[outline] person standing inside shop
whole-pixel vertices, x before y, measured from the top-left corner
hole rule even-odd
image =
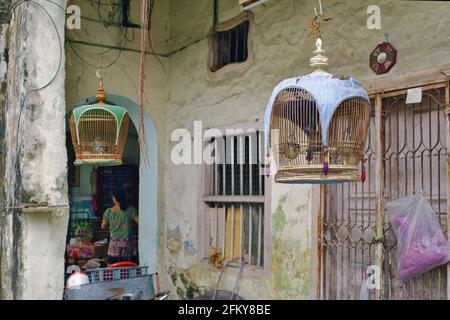
[[[137,259],[137,242],[133,230],[133,223],[139,223],[139,218],[137,210],[133,206],[129,205],[124,192],[121,190],[113,192],[112,199],[114,206],[105,210],[101,227],[104,230],[109,229],[110,237],[108,251],[108,261],[110,264],[122,261],[131,261],[135,262]]]

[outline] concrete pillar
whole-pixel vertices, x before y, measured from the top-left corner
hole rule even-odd
[[[65,76],[64,31],[66,14],[64,9],[66,0],[53,0],[56,4],[43,0],[34,0],[22,3],[15,11],[10,25],[9,55],[6,110],[5,115],[5,163],[2,167],[4,179],[4,204],[6,208],[2,209],[1,252],[0,270],[2,275],[0,297],[4,299],[61,299],[63,295],[65,246],[69,212],[68,205],[67,168],[67,155],[65,141]],[[35,210],[16,209],[22,203],[47,203],[49,207],[41,207]]]
[[[9,27],[10,15],[8,10],[0,10],[0,175],[4,176],[5,160],[4,156],[5,152],[5,106],[7,98],[7,80],[8,58]],[[0,300],[2,296],[2,282],[3,274],[1,266],[2,266],[2,258],[1,254],[2,250],[3,228],[6,216],[4,212],[0,211]],[[0,182],[0,206],[4,206],[5,193],[4,192],[4,184]],[[5,5],[4,1],[0,1],[0,6]]]

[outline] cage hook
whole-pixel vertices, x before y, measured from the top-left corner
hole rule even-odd
[[[319,12],[317,12],[317,8],[315,6],[314,9],[315,16],[313,19],[311,25],[312,33],[318,37],[319,38],[321,38],[321,34],[320,27],[322,22],[324,22],[328,21],[332,19],[331,17],[326,17],[323,11],[321,0],[319,0],[319,8],[320,6]]]
[[[99,85],[96,97],[98,105],[99,104],[105,104],[106,96],[106,92],[104,88],[104,85],[102,75],[100,74],[101,70],[99,68],[96,72],[96,77],[99,78]]]

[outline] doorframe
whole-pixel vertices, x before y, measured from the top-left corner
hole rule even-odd
[[[139,255],[140,264],[149,267],[149,273],[157,273],[158,249],[157,245],[158,241],[157,232],[158,217],[157,213],[158,203],[158,147],[156,129],[152,118],[149,112],[144,112],[145,137],[148,148],[147,159],[140,152],[139,181]],[[139,107],[135,102],[128,98],[117,94],[108,93],[106,97],[106,101],[115,105],[119,105],[127,109],[130,118],[137,129],[139,126]],[[89,97],[71,108],[66,114],[67,119],[73,109],[79,106],[95,103],[97,101],[96,97]]]
[[[362,81],[362,85],[367,91],[370,98],[375,100],[375,118],[376,132],[382,129],[382,100],[386,98],[400,95],[404,95],[412,88],[421,87],[423,91],[439,88],[445,88],[445,98],[447,121],[447,163],[448,167],[447,194],[447,233],[450,234],[450,65],[443,65],[443,66],[435,68],[412,72],[402,76],[381,79]],[[313,270],[312,293],[312,299],[323,299],[324,275],[324,255],[322,243],[323,219],[325,212],[327,203],[326,199],[326,185],[312,189],[312,198],[314,202],[319,203],[318,207],[313,206],[311,211],[313,224],[313,230],[315,230],[315,237],[313,237],[312,246],[314,260],[312,263]],[[377,220],[376,237],[378,240],[382,240],[383,232],[382,228],[384,219],[384,187],[384,176],[383,172],[384,168],[381,151],[383,147],[380,134],[377,134],[376,143],[377,156],[375,172],[377,200],[376,207],[376,216]],[[376,264],[381,267],[384,260],[382,242],[379,242],[376,247]],[[450,299],[450,262],[447,266],[447,299]],[[376,300],[383,300],[383,289],[384,285],[382,272],[381,279],[382,289],[376,291]],[[450,237],[448,239],[450,243]]]

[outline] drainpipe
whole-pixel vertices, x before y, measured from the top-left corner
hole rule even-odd
[[[249,11],[253,8],[257,6],[262,5],[267,2],[271,0],[261,0],[259,1],[258,1],[246,6],[242,6],[241,9],[243,11]]]

